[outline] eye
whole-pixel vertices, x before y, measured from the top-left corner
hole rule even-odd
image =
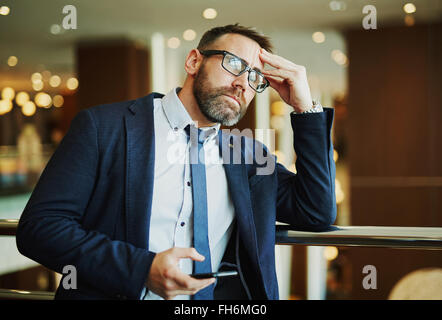
[[[242,61],[235,57],[229,57],[229,58],[228,62],[231,67],[237,70],[242,70]]]

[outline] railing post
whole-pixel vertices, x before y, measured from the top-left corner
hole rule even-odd
[[[307,249],[307,300],[325,300],[326,296],[326,276],[327,270],[326,261],[324,257],[324,247],[320,246],[308,246]]]

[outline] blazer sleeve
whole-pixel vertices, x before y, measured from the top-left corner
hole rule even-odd
[[[297,155],[296,166],[297,173],[295,174],[289,171],[282,165],[278,163],[276,167],[278,181],[277,202],[277,220],[289,224],[295,228],[301,230],[320,231],[328,229],[330,225],[334,223],[336,215],[335,180],[335,166],[333,158],[333,147],[331,137],[331,129],[333,121],[334,109],[330,108],[324,108],[324,112],[305,114],[291,114],[291,123],[294,135],[294,147]]]
[[[91,112],[87,109],[79,112],[72,122],[69,130],[49,161],[36,185],[20,219],[16,236],[17,247],[22,254],[61,274],[64,266],[72,265],[77,269],[77,278],[107,295],[124,296],[131,299],[139,299],[155,254],[126,242],[112,240],[105,234],[83,228],[81,222],[96,183],[99,160],[97,136],[97,128]]]

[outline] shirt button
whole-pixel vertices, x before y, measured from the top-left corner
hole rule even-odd
[[[178,127],[174,127],[173,129],[175,132],[178,131]]]
[[[191,185],[190,181],[187,181],[187,186],[191,186]]]
[[[181,222],[181,224],[180,224],[183,228],[185,226],[185,222]]]

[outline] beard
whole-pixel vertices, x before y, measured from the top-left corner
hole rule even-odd
[[[204,69],[204,63],[200,68],[195,78],[193,86],[193,93],[199,107],[204,116],[210,121],[219,123],[225,126],[232,126],[239,122],[240,119],[245,115],[247,108],[243,103],[238,104],[225,95],[228,95],[238,97],[238,91],[231,87],[225,87],[211,88],[208,84],[208,76]]]

